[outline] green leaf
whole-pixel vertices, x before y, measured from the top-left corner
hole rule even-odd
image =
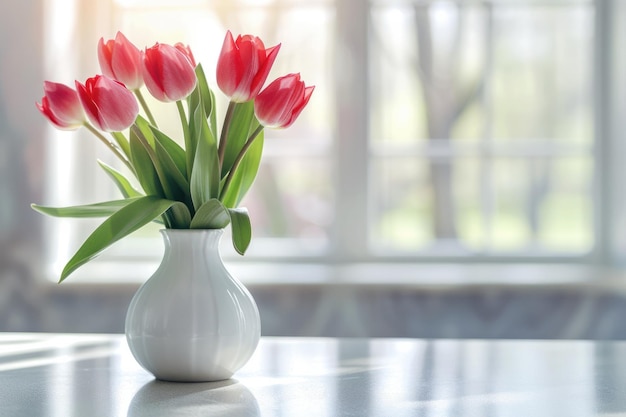
[[[155,144],[155,152],[157,160],[155,164],[157,168],[157,173],[161,179],[162,184],[166,182],[171,193],[170,199],[183,201],[191,203],[189,191],[189,184],[183,173],[178,168],[168,152],[161,144],[158,140]]]
[[[138,115],[133,126],[137,128],[143,135],[143,136],[152,148],[154,148],[155,139],[152,132],[152,125],[144,118],[140,115]]]
[[[131,135],[131,149],[134,154],[135,150],[134,145],[136,141],[142,146],[145,153],[143,156],[147,155],[157,176],[156,180],[160,186],[163,192],[163,196],[168,199],[178,201],[187,201],[187,192],[188,186],[185,178],[179,171],[175,164],[167,152],[163,148],[160,143],[155,140],[150,129],[145,130],[136,129],[134,125],[131,129],[134,135]],[[151,138],[151,142],[144,134],[144,130]],[[138,149],[137,152],[142,153]]]
[[[134,200],[117,211],[102,223],[86,240],[66,265],[62,272],[59,283],[63,281],[73,272],[78,268],[99,254],[110,245],[137,230],[154,219],[158,217],[167,210],[176,205],[182,205],[182,203],[163,199],[152,196],[145,196]]]
[[[146,141],[143,133],[136,125],[132,125],[130,132],[130,139],[131,161],[136,173],[137,178],[144,191],[149,195],[161,197],[165,196],[163,189],[160,183],[158,175],[149,153],[143,145]]]
[[[206,117],[203,112],[199,112],[198,109],[202,107],[201,102],[201,96],[199,82],[195,89],[188,97],[187,101],[188,105],[189,121],[189,133],[185,138],[185,151],[186,155],[187,177],[190,179],[197,146],[197,142],[200,134],[201,128],[202,117]],[[197,72],[197,66],[196,68],[196,74]]]
[[[243,208],[237,208],[235,209],[228,209],[231,221],[232,235],[232,242],[235,249],[240,255],[244,255],[250,243],[252,235],[251,224],[247,209]]]
[[[207,82],[205,74],[201,65],[199,63],[196,69],[196,74],[198,83],[197,86],[201,99],[201,103],[204,108],[204,114],[210,121],[209,126],[214,136],[217,136],[215,119],[216,121],[215,97]]]
[[[234,173],[229,174],[234,176],[228,189],[225,194],[221,197],[222,202],[228,207],[236,207],[241,201],[253,184],[258,172],[262,156],[264,141],[264,133],[262,130],[256,138],[246,153],[238,167]]]
[[[212,112],[210,113],[209,117],[209,121],[211,129],[215,134],[216,138],[218,136],[217,131],[217,125],[216,121],[217,115],[217,111],[215,107],[215,95],[213,91],[209,89],[210,97],[211,102],[212,102],[214,107]]]
[[[205,203],[198,209],[191,222],[190,229],[220,229],[226,227],[230,221],[230,216],[226,207],[217,199],[211,199]]]
[[[92,218],[93,217],[106,217],[111,215],[123,207],[137,200],[139,197],[133,198],[103,202],[93,204],[65,207],[50,207],[33,204],[31,206],[33,209],[43,214],[56,217]]]
[[[170,158],[174,163],[180,173],[185,177],[187,172],[185,150],[177,143],[163,132],[152,126],[150,126],[155,139],[155,149],[157,149],[159,145],[166,151]]]
[[[219,192],[220,181],[219,172],[219,165],[217,151],[217,142],[209,127],[202,107],[197,107],[194,118],[198,132],[197,144],[190,182],[191,196],[194,208],[197,209],[212,198],[219,198]]]
[[[244,103],[237,103],[233,111],[233,116],[228,131],[221,175],[222,178],[229,172],[237,156],[243,147],[253,129],[251,126],[258,126],[258,121],[255,125],[252,121],[256,121],[254,114],[254,105],[252,100]]]
[[[190,212],[188,208],[185,204],[177,204],[168,209],[165,214],[169,221],[169,228],[176,229],[189,229],[191,221],[191,216]]]
[[[189,118],[191,123],[193,118],[193,114],[200,103],[201,95],[199,89],[199,82],[195,88],[192,92],[187,98],[187,106],[189,110]],[[198,74],[198,67],[196,67],[196,77]]]
[[[133,187],[128,179],[121,173],[105,163],[99,160],[98,159],[98,163],[103,169],[110,178],[111,178],[125,198],[129,198],[142,196],[143,194],[138,191]]]

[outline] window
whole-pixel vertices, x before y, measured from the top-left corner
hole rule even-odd
[[[614,72],[612,48],[603,42],[613,37],[612,15],[622,6],[589,0],[515,1],[426,0],[266,0],[262,1],[142,0],[98,0],[96,5],[78,0],[54,0],[50,6],[64,13],[52,13],[48,42],[55,47],[55,56],[48,65],[49,78],[70,82],[78,73],[87,78],[98,71],[95,50],[98,37],[112,38],[118,29],[139,46],[160,42],[187,42],[211,78],[225,31],[259,34],[268,45],[284,43],[270,78],[299,70],[307,83],[317,85],[313,99],[295,126],[284,131],[267,131],[263,165],[253,190],[242,204],[250,209],[254,233],[252,247],[242,262],[264,261],[320,263],[458,261],[591,261],[607,258],[615,239],[606,225],[617,203],[611,196],[611,125],[616,104],[609,101],[609,81],[602,78]],[[115,197],[115,191],[93,162],[105,153],[94,140],[63,137],[55,140],[51,157],[51,204],[73,204]],[[99,262],[99,271],[106,271],[107,259],[122,258],[156,264],[161,243],[152,230],[144,230],[115,245]],[[54,219],[50,227],[67,240],[54,249],[53,258],[62,264],[96,224],[83,221]],[[175,111],[154,101],[151,106],[174,136],[179,136]],[[73,184],[81,173],[78,186],[58,193],[58,184]],[[78,50],[70,45],[80,38]]]
[[[497,256],[505,254],[532,255],[582,254],[592,250],[594,242],[592,181],[594,169],[594,110],[593,106],[594,8],[591,2],[470,2],[433,1],[390,5],[386,2],[375,2],[371,9],[370,54],[370,167],[372,200],[370,232],[379,247],[388,251],[443,253]]]

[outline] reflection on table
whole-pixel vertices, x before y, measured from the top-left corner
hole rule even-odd
[[[250,362],[231,380],[209,383],[182,384],[157,381],[138,366],[130,354],[123,336],[113,335],[0,334],[0,416],[192,416],[391,416],[395,417],[414,416],[579,416],[626,415],[626,395],[622,388],[626,382],[626,343],[578,341],[513,341],[449,340],[264,338]]]

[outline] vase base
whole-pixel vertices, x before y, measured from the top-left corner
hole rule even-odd
[[[187,383],[194,383],[198,384],[203,383],[209,383],[220,382],[233,381],[232,376],[222,378],[220,377],[217,379],[211,377],[205,378],[173,378],[165,376],[164,377],[158,376],[153,374],[156,380],[161,382],[174,383],[178,383],[182,384]]]

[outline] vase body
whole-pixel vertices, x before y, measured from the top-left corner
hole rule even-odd
[[[162,231],[165,247],[163,259],[158,269],[140,288],[132,299],[127,312],[125,327],[126,336],[130,350],[140,365],[160,380],[194,382],[228,379],[247,362],[255,350],[260,337],[260,320],[256,303],[245,287],[228,273],[222,261],[218,246],[223,230],[180,230],[166,229]]]

